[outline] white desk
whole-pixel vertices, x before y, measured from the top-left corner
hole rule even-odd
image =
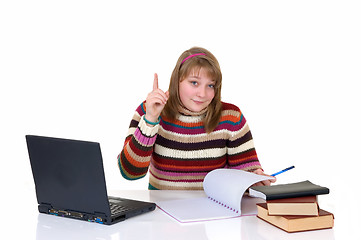
[[[12,235],[18,238],[44,240],[84,239],[113,240],[143,239],[174,240],[178,239],[185,240],[195,239],[199,240],[206,239],[245,239],[249,240],[256,239],[304,239],[331,240],[335,239],[335,229],[331,229],[289,234],[253,216],[222,220],[207,221],[198,223],[179,223],[157,208],[155,211],[131,218],[125,221],[109,226],[99,224],[42,214],[37,213],[36,205],[28,209],[28,220],[18,224],[25,227]],[[135,190],[133,191],[110,191],[109,195],[155,202],[162,200],[186,198],[205,196],[203,191],[161,191]]]

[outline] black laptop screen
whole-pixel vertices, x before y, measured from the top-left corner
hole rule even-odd
[[[40,204],[48,204],[57,209],[63,209],[80,211],[88,213],[93,213],[94,209],[109,216],[110,215],[101,152],[99,143],[64,139],[26,135],[29,157],[30,159],[35,183],[38,202]]]

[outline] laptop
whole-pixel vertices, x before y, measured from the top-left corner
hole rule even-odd
[[[26,135],[26,140],[36,191],[39,212],[42,213],[110,225],[140,214],[152,211],[156,208],[155,203],[146,202],[108,196],[106,187],[100,143],[92,142],[30,135]]]

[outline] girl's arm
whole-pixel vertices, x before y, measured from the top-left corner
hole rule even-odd
[[[250,129],[246,120],[239,108],[237,106],[230,104],[226,105],[228,116],[221,116],[228,120],[228,127],[230,135],[227,144],[227,161],[229,168],[239,169],[252,172],[256,170],[262,168],[258,158],[254,144],[252,135]]]
[[[158,86],[158,76],[155,72],[153,83],[153,89],[148,95],[146,101],[141,104],[137,109],[130,124],[128,135],[126,138],[122,152],[118,156],[118,165],[122,175],[125,179],[133,180],[141,178],[145,176],[148,170],[151,158],[153,152],[153,148],[159,127],[159,117],[169,97],[169,92],[163,92]]]
[[[145,112],[145,102],[143,102],[137,109],[133,117],[129,127],[128,134],[125,140],[122,152],[118,156],[118,165],[121,173],[123,177],[129,180],[135,180],[141,178],[145,176],[148,170],[151,158],[153,152],[153,148],[157,135],[159,124],[150,127],[144,120]]]
[[[256,174],[270,176],[264,173],[260,163],[255,149],[252,135],[249,127],[247,122],[242,113],[236,106],[230,106],[238,113],[236,114],[233,113],[236,118],[232,118],[234,119],[231,137],[228,142],[228,165],[232,168],[240,169],[252,172]],[[272,183],[276,182],[276,178],[270,180],[266,180],[255,184],[256,185],[269,185]]]

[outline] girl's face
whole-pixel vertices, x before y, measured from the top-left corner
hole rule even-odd
[[[213,99],[215,95],[215,88],[214,90],[215,81],[208,76],[207,71],[201,68],[198,73],[196,71],[192,71],[186,78],[179,83],[179,91],[180,99],[183,105],[189,110],[193,112],[199,112],[204,109],[210,104]]]

